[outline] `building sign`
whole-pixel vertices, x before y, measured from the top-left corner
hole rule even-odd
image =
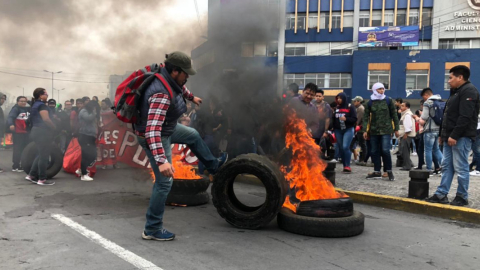
[[[388,26],[384,27],[359,27],[358,43],[359,41],[358,47],[391,47],[414,46],[418,46],[419,42],[419,26]]]
[[[454,25],[445,26],[445,31],[480,31],[480,0],[466,0],[471,8],[479,11],[465,11],[453,12],[454,19],[457,19]]]

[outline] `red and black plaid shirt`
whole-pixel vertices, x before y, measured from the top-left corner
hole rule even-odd
[[[146,130],[145,133],[140,132],[136,131],[136,134],[140,136],[145,136],[148,146],[158,165],[168,162],[165,153],[161,138],[162,127],[166,117],[167,111],[171,103],[169,94],[158,93],[151,96],[148,101],[149,103],[149,107]],[[191,101],[193,100],[194,96],[186,87],[182,87],[182,93],[184,98]]]

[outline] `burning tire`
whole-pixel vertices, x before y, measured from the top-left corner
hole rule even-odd
[[[203,192],[207,190],[210,184],[210,180],[206,177],[204,176],[203,175],[201,179],[174,179],[172,184],[172,188],[171,189],[170,194],[189,195],[194,195],[198,193]]]
[[[47,169],[47,178],[50,179],[59,173],[62,168],[63,162],[63,155],[60,149],[52,144],[50,150],[49,161]],[[35,144],[36,143],[32,142],[26,146],[22,153],[21,160],[21,164],[24,170],[27,174],[30,172],[32,165],[37,155],[37,149]]]
[[[204,191],[196,194],[180,194],[170,193],[167,198],[166,203],[166,204],[171,205],[179,205],[194,206],[206,204],[209,202],[210,197],[208,193]]]
[[[364,215],[360,212],[354,211],[352,215],[348,217],[328,218],[308,217],[295,214],[294,212],[283,207],[277,218],[277,222],[280,228],[286,231],[297,234],[309,236],[330,238],[351,237],[361,234],[364,230]]]
[[[347,217],[352,215],[354,211],[353,202],[351,198],[340,198],[338,199],[317,200],[311,201],[306,201],[300,202],[297,208],[297,215],[313,217]]]
[[[213,203],[221,217],[234,226],[246,229],[258,229],[272,221],[280,210],[285,200],[288,189],[288,186],[284,178],[277,165],[270,161],[268,158],[254,154],[248,154],[239,156],[226,164],[215,175],[212,187],[212,199]],[[266,191],[266,199],[264,204],[254,207],[247,206],[239,201],[234,192],[233,186],[236,176],[240,174],[251,174],[257,177],[264,184]]]

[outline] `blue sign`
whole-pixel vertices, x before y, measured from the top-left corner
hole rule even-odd
[[[418,46],[419,40],[419,26],[396,26],[374,27],[359,27],[358,43],[358,47],[391,47],[414,46]]]

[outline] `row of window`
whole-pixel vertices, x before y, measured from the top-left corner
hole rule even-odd
[[[330,12],[320,12],[320,20],[318,18],[318,13],[312,13],[307,17],[305,13],[297,13],[297,29],[306,29],[308,20],[308,28],[317,28],[319,21],[320,21],[320,29],[330,29]],[[359,18],[359,27],[366,27],[370,26],[370,11],[360,11]],[[429,7],[422,10],[422,26],[428,26],[432,24],[432,11]],[[343,12],[343,27],[354,27],[354,15],[352,11]],[[396,16],[396,25],[400,26],[402,25],[406,25],[407,21],[407,10],[398,9]],[[409,25],[419,25],[420,15],[419,9],[410,9],[409,16]],[[394,24],[395,15],[394,10],[385,10],[384,17],[384,26],[393,26]],[[382,11],[378,10],[372,11],[372,26],[382,26]],[[332,29],[341,28],[341,12],[332,12]],[[294,29],[295,25],[295,14],[286,14],[286,29]]]
[[[429,70],[406,70],[406,90],[420,90],[429,87]],[[386,89],[390,89],[390,70],[371,70],[368,74],[368,89],[372,89],[373,85],[377,82],[380,82],[384,84]],[[450,88],[448,83],[449,77],[449,70],[445,70],[444,86],[444,90],[449,90]]]
[[[314,83],[320,88],[351,88],[352,84],[352,79],[350,73],[309,73],[305,74],[284,74],[284,85],[288,86],[292,83],[296,83],[302,90],[306,84],[310,83]]]
[[[270,42],[244,42],[242,43],[241,52],[241,56],[244,57],[266,57],[264,56],[273,57],[277,57],[278,55],[278,42],[276,41],[272,41]]]

